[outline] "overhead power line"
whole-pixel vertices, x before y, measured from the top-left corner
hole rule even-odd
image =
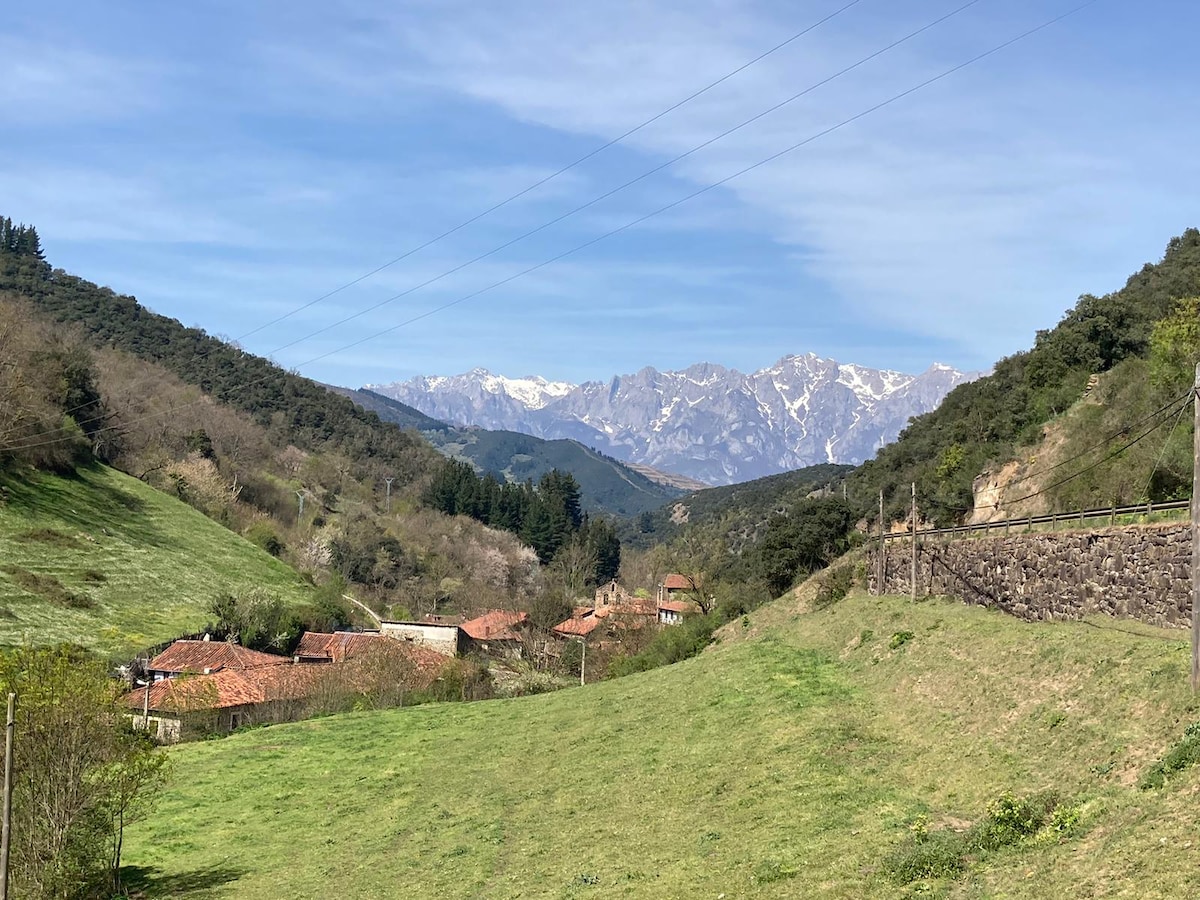
[[[779,102],[631,179],[493,248],[389,297],[269,351],[269,355],[281,352],[364,316],[427,287],[497,254],[633,186],[739,131],[924,33],[983,1],[979,0],[968,0],[960,6]]]
[[[557,178],[658,121],[832,20],[864,0],[852,0],[848,3],[739,66],[681,99],[670,106],[508,197],[362,275],[268,322],[262,324],[234,339],[241,340],[279,323],[347,289],[356,285],[473,224]]]
[[[969,513],[993,510],[1003,506],[1014,505],[1034,498],[1072,481],[1114,459],[1125,451],[1140,442],[1166,424],[1176,412],[1175,405],[1182,403],[1172,431],[1177,427],[1179,419],[1192,400],[1192,390],[1176,398],[1149,415],[1113,433],[1102,441],[1070,457],[1044,469],[1024,476],[1009,483],[1009,487],[1032,478],[1044,476],[1050,472],[1101,449],[1113,440],[1129,433],[1151,421],[1157,419],[1144,431],[1104,457],[1065,477],[1025,495],[993,504],[960,507],[940,502],[932,498],[926,498],[921,502],[952,512]]]
[[[271,356],[319,336],[445,279],[559,223],[613,196],[754,123],[924,33],[983,1],[969,0],[958,7],[779,102],[674,157],[574,208],[489,250],[408,288],[336,321],[266,352],[265,356]],[[559,171],[564,172],[672,111],[814,29],[855,4],[850,3],[723,77],[694,93],[656,116]],[[233,339],[238,341],[324,299],[409,256],[550,180],[553,176],[548,177],[470,220],[364,276],[273,321]],[[80,406],[64,412],[68,415],[84,407]]]
[[[794,152],[820,139],[943,80],[1036,34],[1095,4],[1098,0],[1087,1],[1055,16],[902,91],[735,172],[599,235],[495,282],[367,336],[299,363],[297,367],[310,365],[354,348],[475,298],[569,257],[628,230]],[[11,450],[23,450],[56,442],[56,440],[7,448]],[[237,386],[243,388],[274,376],[265,376]],[[152,414],[131,420],[127,424],[158,415]],[[86,424],[101,417],[79,424]]]
[[[510,196],[379,266],[277,317],[231,339],[232,342],[240,342],[358,284],[475,223],[575,168],[654,123],[822,26],[863,1],[852,0],[836,10],[718,78],[679,100],[670,106]],[[510,242],[403,293],[279,348],[266,352],[270,355],[319,335],[458,271],[566,218],[562,216]],[[630,182],[592,202],[600,201],[635,182]],[[63,413],[68,415],[90,404],[82,404]],[[581,207],[566,215],[571,215],[587,207]],[[660,166],[646,175],[652,174],[664,167]]]

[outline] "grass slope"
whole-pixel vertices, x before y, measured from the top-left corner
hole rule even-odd
[[[656,898],[1197,896],[1200,876],[1185,852],[1197,840],[1193,797],[1200,787],[1197,771],[1178,773],[1162,791],[1138,791],[1133,782],[1199,716],[1200,705],[1187,689],[1188,653],[1184,636],[1120,622],[1030,624],[960,604],[852,596],[829,611],[805,614],[783,601],[729,627],[720,646],[687,663],[615,681],[530,698],[357,714],[262,730],[173,750],[177,778],[152,818],[130,830],[126,859],[145,896],[266,898],[284,896],[555,898],[612,897]],[[880,863],[923,816],[931,829],[967,827],[1005,790],[1021,794],[1048,788],[1059,790],[1081,813],[1076,833],[998,852],[972,862],[963,877],[900,887],[882,877]]]
[[[298,601],[309,591],[294,570],[183,503],[113,469],[96,466],[69,478],[33,473],[0,481],[0,644],[76,642],[113,655],[130,653],[199,627],[210,620],[205,607],[218,591],[261,586]]]

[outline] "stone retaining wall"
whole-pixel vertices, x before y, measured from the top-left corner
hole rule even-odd
[[[953,596],[965,602],[997,607],[1022,618],[1036,620],[1075,619],[1092,612],[1132,618],[1160,626],[1190,626],[1191,606],[1191,525],[1174,523],[1160,526],[1133,526],[1091,531],[1052,532],[952,540],[935,536],[918,543],[917,593]],[[885,593],[910,594],[911,570],[911,542],[899,539],[888,541],[885,550],[886,572],[883,585]],[[878,547],[869,554],[868,570],[872,592],[879,593]]]

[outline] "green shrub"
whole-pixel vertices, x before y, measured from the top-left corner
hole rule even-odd
[[[901,631],[893,634],[890,639],[888,645],[889,649],[894,650],[898,649],[913,639],[914,633],[910,631]]]
[[[608,677],[618,677],[648,670],[681,661],[696,655],[712,642],[714,632],[721,623],[719,614],[712,613],[687,617],[681,624],[663,628],[643,651],[632,656],[619,656],[611,661],[608,671]]]
[[[282,539],[273,524],[266,520],[257,520],[247,530],[244,537],[274,557],[279,557],[286,548]]]
[[[957,876],[965,866],[964,858],[965,844],[962,835],[947,829],[930,833],[912,834],[884,859],[881,870],[885,877],[896,884],[906,884],[921,879]]]
[[[1007,791],[988,804],[986,815],[964,834],[945,829],[930,832],[926,816],[919,816],[910,827],[910,835],[884,859],[881,868],[883,875],[896,884],[906,884],[921,879],[957,876],[965,867],[968,856],[987,853],[1020,843],[1036,835],[1047,826],[1059,835],[1074,829],[1081,817],[1081,808],[1060,806],[1057,794],[1043,793],[1021,798]]]
[[[820,578],[819,585],[814,601],[814,607],[819,610],[827,609],[843,599],[849,592],[854,585],[855,575],[853,565],[843,565],[826,571]]]
[[[1139,779],[1138,785],[1142,790],[1146,790],[1163,787],[1168,776],[1200,762],[1200,721],[1187,727],[1183,738],[1161,759],[1155,762]]]
[[[1052,812],[1059,806],[1057,796],[1052,793],[1045,793],[1022,798],[1006,792],[989,804],[985,818],[976,824],[968,834],[967,841],[971,849],[989,851],[1012,845],[1036,833],[1047,822]]]

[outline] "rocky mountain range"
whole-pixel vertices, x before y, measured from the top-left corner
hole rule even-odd
[[[953,387],[976,376],[937,363],[919,375],[873,369],[807,354],[787,357],[750,375],[705,362],[674,373],[645,368],[635,374],[576,385],[533,376],[511,379],[478,369],[460,375],[424,377],[366,388],[407,404],[432,417],[455,424],[514,431],[548,439],[571,438],[619,459],[694,478],[709,484],[730,484],[820,463],[858,463],[873,456],[882,445],[895,439],[911,417],[933,410]]]

